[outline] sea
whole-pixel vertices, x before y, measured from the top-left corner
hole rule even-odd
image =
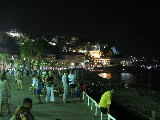
[[[97,74],[101,77],[107,79],[105,80],[109,80],[116,84],[127,83],[131,86],[144,88],[160,90],[159,85],[160,87],[160,70],[155,70],[157,71],[153,70],[142,70],[138,72],[128,72],[124,71],[120,72],[98,72]]]

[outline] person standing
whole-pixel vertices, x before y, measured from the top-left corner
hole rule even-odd
[[[76,79],[76,75],[75,75],[73,70],[71,70],[69,75],[68,76],[69,80],[70,94],[73,95],[75,94],[75,87]]]
[[[67,101],[68,93],[69,83],[68,79],[68,75],[67,71],[64,71],[64,74],[62,76],[62,81],[64,90],[63,97],[63,102],[65,103],[69,103],[71,102]]]
[[[52,71],[49,71],[48,74],[45,79],[46,93],[46,101],[49,102],[55,102],[54,89],[54,82],[53,81],[54,77]]]
[[[2,105],[4,101],[7,105],[8,113],[9,115],[11,113],[10,108],[9,102],[9,98],[11,95],[10,85],[9,82],[6,77],[6,72],[2,71],[4,72],[0,73],[0,118],[2,115]]]
[[[43,82],[41,78],[40,80],[40,76],[36,76],[36,81],[34,87],[35,85],[37,100],[38,98],[38,103],[42,103],[41,98],[41,96],[40,96],[44,87],[44,83]]]
[[[21,90],[23,89],[22,84],[22,75],[21,71],[18,70],[17,73],[16,77],[17,79],[18,86],[18,90],[22,89]]]
[[[79,99],[80,103],[81,101],[81,87],[79,83],[77,83],[75,89],[75,103],[79,97]]]

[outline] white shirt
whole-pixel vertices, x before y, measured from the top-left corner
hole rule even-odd
[[[68,84],[75,84],[76,75],[74,74],[69,74],[68,76],[70,83]]]

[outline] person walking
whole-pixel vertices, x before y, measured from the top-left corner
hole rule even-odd
[[[9,98],[11,95],[10,85],[9,82],[6,77],[6,72],[2,71],[4,72],[0,73],[0,118],[2,115],[2,106],[3,102],[7,104],[8,114],[10,114],[11,113],[10,108],[9,102]]]
[[[55,102],[54,89],[54,79],[53,81],[54,77],[52,71],[49,71],[48,74],[45,79],[46,93],[46,101],[49,102]]]
[[[68,79],[68,75],[67,71],[64,71],[64,74],[62,76],[62,82],[64,90],[63,93],[64,91],[63,96],[63,102],[65,103],[69,103],[71,102],[67,101],[68,93],[69,83]]]

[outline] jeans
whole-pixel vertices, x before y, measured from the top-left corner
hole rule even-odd
[[[46,87],[46,101],[49,102],[55,102],[54,91],[54,85],[49,86],[51,87]]]
[[[69,88],[68,84],[64,84],[63,86],[64,88],[63,100],[64,104],[67,100],[68,94],[68,86]]]

